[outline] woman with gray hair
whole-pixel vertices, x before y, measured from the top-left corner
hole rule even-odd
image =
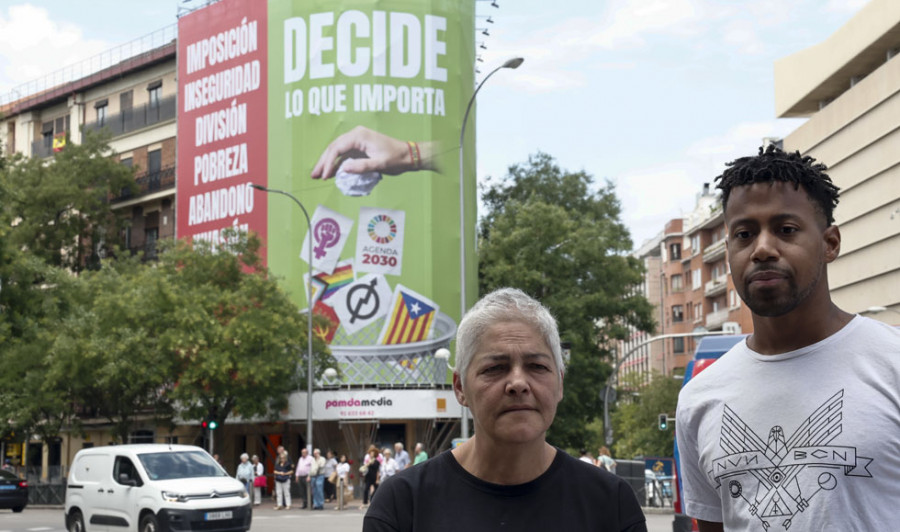
[[[397,531],[474,531],[506,529],[523,531],[578,530],[628,532],[646,531],[646,523],[633,490],[626,482],[606,471],[580,461],[546,442],[546,435],[563,395],[564,363],[555,319],[543,305],[518,289],[504,288],[484,296],[462,319],[457,332],[457,364],[453,376],[453,388],[458,401],[471,410],[476,434],[454,449],[399,473],[383,483],[367,512],[363,528],[364,532]]]
[[[248,494],[252,494],[252,485],[254,474],[254,470],[253,466],[249,461],[249,455],[243,452],[240,456],[240,463],[237,467],[236,478],[243,483]]]

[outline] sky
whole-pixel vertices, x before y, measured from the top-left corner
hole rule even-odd
[[[691,212],[704,183],[712,182],[730,159],[755,153],[763,137],[783,137],[801,125],[804,119],[776,119],[774,108],[774,61],[824,41],[866,4],[866,0],[564,0],[494,0],[476,0],[476,32],[479,44],[481,77],[513,56],[526,59],[517,70],[502,70],[489,79],[477,96],[477,177],[482,184],[504,178],[510,165],[526,163],[531,155],[544,151],[563,169],[590,173],[599,187],[611,182],[622,205],[622,222],[629,228],[635,248],[661,231],[667,221]],[[67,0],[0,0],[0,94],[7,94],[15,87],[176,23],[179,11],[204,4],[202,0],[93,0],[82,2]]]

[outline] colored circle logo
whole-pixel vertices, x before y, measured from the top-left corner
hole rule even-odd
[[[393,219],[388,216],[383,214],[379,214],[371,219],[368,225],[368,234],[373,241],[379,244],[386,244],[392,241],[397,236],[397,226]]]

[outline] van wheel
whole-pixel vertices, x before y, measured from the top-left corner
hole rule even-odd
[[[15,513],[19,513],[23,511],[25,507],[26,506],[16,506],[18,507],[13,507],[12,510]]]
[[[76,510],[69,515],[67,522],[67,532],[84,532],[85,530],[82,514]]]
[[[155,515],[151,513],[148,513],[141,519],[140,524],[139,532],[158,532],[158,521]]]

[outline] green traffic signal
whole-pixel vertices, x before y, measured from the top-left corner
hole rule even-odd
[[[208,428],[211,430],[215,430],[216,429],[218,425],[216,421],[214,420],[210,420],[208,424]]]
[[[668,429],[668,415],[664,413],[660,413],[662,414],[659,414],[658,422],[658,426],[659,430],[663,431]]]

